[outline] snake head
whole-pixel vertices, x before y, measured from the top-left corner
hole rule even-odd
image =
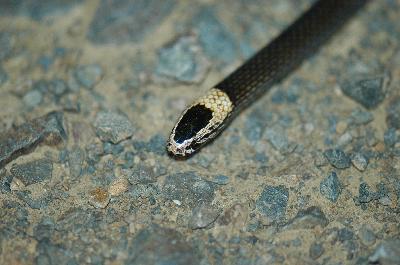
[[[233,105],[228,96],[221,90],[214,88],[213,87],[208,94],[195,102],[184,111],[172,131],[167,144],[167,150],[173,155],[179,157],[187,157],[199,150],[201,146],[211,141],[221,130],[226,122],[232,111]]]

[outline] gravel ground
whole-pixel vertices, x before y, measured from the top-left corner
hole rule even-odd
[[[219,138],[189,160],[177,161],[166,155],[165,147],[166,139],[178,116],[185,106],[224,77],[275,36],[314,1],[310,0],[189,1],[181,0],[56,0],[0,1],[0,264],[254,264],[400,264],[400,0],[373,1],[357,15],[314,56],[237,118]]]

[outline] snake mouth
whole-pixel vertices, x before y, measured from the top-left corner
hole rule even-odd
[[[187,141],[184,142],[180,144],[175,141],[172,139],[171,138],[167,144],[167,150],[169,154],[175,157],[179,157],[184,158],[188,157],[196,151],[190,147],[190,143]]]
[[[178,158],[185,159],[190,157],[201,149],[199,148],[206,142],[198,142],[195,137],[186,140],[181,143],[177,142],[174,138],[173,135],[171,135],[167,144],[166,147],[168,154],[175,158]]]

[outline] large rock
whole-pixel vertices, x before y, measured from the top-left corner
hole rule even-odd
[[[33,149],[38,144],[45,140],[49,144],[55,144],[66,138],[67,136],[63,123],[63,112],[52,112],[44,116],[25,123],[1,135],[0,136],[0,167],[4,166],[7,163],[18,156]]]

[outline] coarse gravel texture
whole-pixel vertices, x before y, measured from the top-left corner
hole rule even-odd
[[[241,114],[219,138],[188,160],[176,160],[166,155],[165,144],[171,129],[184,107],[228,74],[274,37],[311,4],[313,0],[207,0],[197,1],[175,0],[74,0],[0,1],[0,264],[236,264],[241,265],[282,264],[400,264],[400,0],[373,1],[359,13],[315,55]]]

